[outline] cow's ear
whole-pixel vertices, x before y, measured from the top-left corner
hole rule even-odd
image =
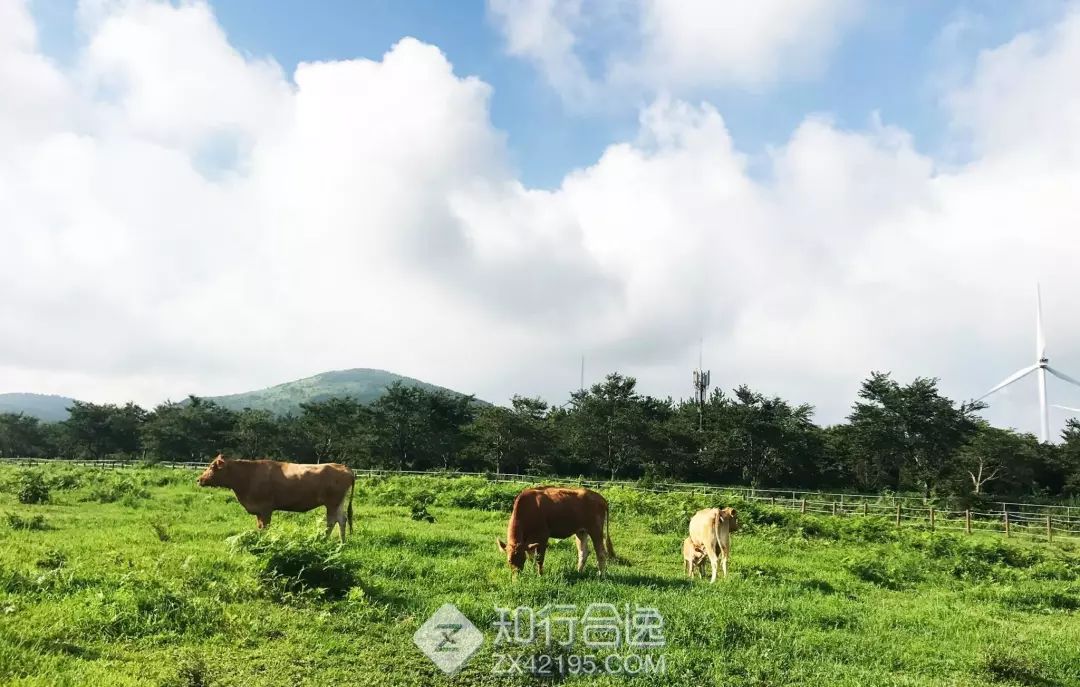
[[[539,549],[540,544],[538,543],[534,543],[530,544],[526,547],[528,551],[535,552]]]
[[[505,553],[506,549],[506,545],[504,543],[501,539],[497,537],[496,539],[497,545],[500,551]]]

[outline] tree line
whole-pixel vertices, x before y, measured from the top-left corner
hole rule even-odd
[[[992,427],[978,415],[980,403],[957,403],[941,395],[936,379],[919,378],[903,385],[886,373],[874,373],[865,380],[846,422],[830,426],[815,424],[812,405],[793,403],[740,386],[729,394],[715,389],[703,404],[640,394],[634,378],[614,373],[587,389],[573,392],[568,403],[555,407],[538,398],[514,397],[509,407],[481,404],[471,397],[395,384],[371,405],[342,397],[302,404],[300,413],[282,416],[255,409],[234,411],[199,397],[165,403],[149,411],[131,403],[120,405],[74,402],[68,420],[49,424],[21,414],[0,414],[0,456],[101,458],[118,455],[146,460],[205,461],[220,451],[238,457],[265,457],[303,462],[340,461],[359,468],[481,471],[607,478],[690,481],[730,485],[907,492],[958,497],[974,502],[994,498],[1060,498],[1080,495],[1080,422],[1069,420],[1060,444],[1040,444],[1033,435]]]

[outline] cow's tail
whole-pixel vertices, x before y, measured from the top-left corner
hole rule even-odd
[[[608,558],[614,560],[616,556],[610,536],[610,530],[609,526],[610,518],[610,514],[608,511],[605,515],[605,521],[604,525],[605,531],[605,547]]]
[[[353,534],[353,495],[355,491],[355,480],[356,482],[355,474],[350,472],[352,479],[352,484],[350,489],[349,502],[347,510],[347,518],[349,534]]]
[[[713,520],[714,538],[712,546],[720,548],[720,528],[722,520],[719,509],[717,509],[713,515]]]

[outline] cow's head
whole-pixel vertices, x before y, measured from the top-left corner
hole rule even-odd
[[[527,545],[516,543],[505,544],[502,540],[497,538],[497,544],[500,550],[506,554],[508,563],[513,573],[521,572],[524,565],[528,553],[535,553],[540,544],[535,543]]]
[[[720,510],[720,516],[723,522],[727,523],[729,532],[734,532],[739,529],[739,525],[737,517],[737,511],[733,508],[727,507]]]
[[[223,455],[219,453],[197,480],[198,485],[203,487],[212,486],[225,486],[224,478],[228,470],[228,462]]]

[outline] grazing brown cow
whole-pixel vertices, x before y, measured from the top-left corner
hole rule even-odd
[[[339,526],[341,539],[344,543],[346,522],[351,533],[353,524],[352,497],[355,479],[352,471],[346,466],[334,463],[318,464],[298,464],[268,460],[243,460],[227,459],[220,453],[196,481],[203,487],[227,487],[232,489],[241,505],[250,513],[256,516],[259,530],[269,526],[274,511],[307,512],[322,505],[326,507],[327,537],[331,534],[335,525]],[[346,492],[349,496],[346,509]]]
[[[692,578],[696,569],[699,573],[704,561],[706,555],[703,549],[695,544],[692,538],[688,537],[683,540],[682,552],[688,577]]]
[[[701,548],[709,558],[711,566],[711,582],[715,583],[717,575],[717,559],[721,560],[723,575],[727,576],[727,567],[730,551],[730,533],[738,530],[737,511],[732,508],[713,508],[700,510],[691,518],[689,526],[689,538],[694,546]]]
[[[538,574],[542,574],[545,553],[550,538],[562,539],[573,535],[577,537],[578,559],[577,569],[580,573],[584,568],[588,553],[587,535],[593,541],[600,573],[604,574],[607,558],[615,555],[610,537],[607,533],[608,505],[602,495],[590,490],[543,486],[525,489],[516,497],[507,530],[507,542],[497,541],[500,550],[506,553],[509,565],[514,573],[520,572],[527,556],[535,559]]]

